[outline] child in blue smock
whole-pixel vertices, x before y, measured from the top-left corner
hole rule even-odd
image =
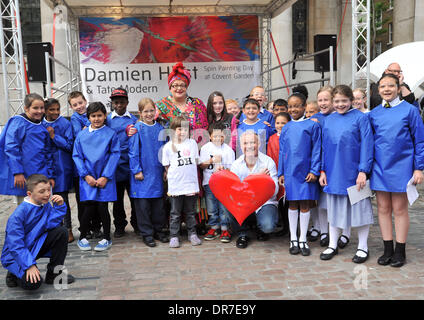
[[[276,132],[275,127],[275,119],[272,113],[265,108],[265,107],[267,103],[267,98],[265,94],[265,89],[261,86],[255,86],[251,91],[248,97],[250,98],[258,101],[260,107],[258,115],[258,118],[264,122],[272,128],[273,133],[275,133]],[[245,118],[246,120],[246,115],[242,112],[240,116],[240,121],[242,122]]]
[[[78,91],[72,91],[68,97],[68,101],[69,105],[74,112],[70,118],[72,128],[73,138],[75,139],[80,132],[86,128],[90,127],[90,122],[87,117],[86,110],[87,112],[87,101],[85,97],[82,92]],[[74,177],[73,181],[74,183],[78,214],[78,219],[81,225],[82,215],[84,211],[83,205],[80,200],[79,195],[79,178],[77,170],[74,165]],[[100,230],[101,226],[100,218],[98,214],[94,214],[93,219],[90,226],[90,232],[87,236],[88,239],[92,237],[97,238],[101,236]]]
[[[54,166],[56,173],[55,185],[53,189],[53,194],[58,194],[63,198],[67,207],[67,212],[64,219],[64,223],[68,230],[69,237],[68,242],[74,241],[71,219],[71,212],[69,204],[68,192],[72,188],[73,182],[73,178],[74,164],[72,159],[73,139],[72,127],[69,121],[60,115],[60,104],[58,100],[53,98],[51,98],[45,101],[45,115],[42,123],[49,133],[51,141],[54,160]]]
[[[329,243],[328,229],[327,206],[327,200],[326,193],[322,191],[322,188],[320,188],[320,197],[318,201],[318,206],[316,210],[316,216],[315,212],[311,211],[311,216],[313,223],[313,225],[310,231],[310,241],[317,239],[318,236],[320,236],[320,245],[323,247],[327,247]],[[335,111],[332,104],[332,93],[333,87],[329,86],[323,86],[318,90],[317,95],[317,104],[320,110],[321,111],[311,116],[311,120],[316,121],[320,126],[322,128],[324,124],[327,117]]]
[[[336,111],[326,118],[322,131],[322,171],[319,181],[324,191],[327,195],[327,204],[328,220],[330,225],[329,232],[329,247],[319,256],[323,260],[328,260],[338,253],[338,241],[341,229],[355,227],[358,233],[358,246],[357,251],[352,261],[356,263],[362,263],[366,261],[369,255],[367,242],[370,226],[373,222],[373,215],[371,201],[369,197],[351,205],[346,188],[356,185],[358,191],[365,186],[367,177],[372,168],[374,143],[372,130],[368,117],[360,111],[352,107],[354,97],[351,88],[345,85],[337,85],[333,91],[333,106]]]
[[[156,110],[154,102],[149,98],[142,98],[138,104],[140,116],[140,121],[135,124],[136,132],[129,140],[129,155],[130,178],[131,186],[129,194],[135,204],[138,228],[145,244],[150,247],[156,247],[155,238],[164,243],[169,241],[168,237],[164,234],[163,230],[166,225],[166,215],[164,207],[164,169],[159,158],[159,154],[164,143],[161,139],[160,135],[163,129],[162,125],[154,120]]]
[[[292,254],[297,254],[301,252],[304,257],[310,255],[310,251],[307,241],[307,234],[310,215],[310,200],[319,200],[319,191],[317,180],[320,171],[321,161],[320,157],[321,151],[321,130],[319,125],[315,122],[305,118],[304,115],[306,103],[306,99],[302,93],[293,93],[288,100],[288,112],[293,119],[283,127],[280,136],[280,144],[278,173],[280,185],[284,185],[286,192],[286,200],[290,202],[288,211],[290,231],[290,247],[289,252]],[[298,217],[300,222],[300,236],[298,240],[297,235]],[[297,213],[300,208],[300,214]]]
[[[121,154],[119,163],[115,175],[116,179],[117,201],[114,202],[113,207],[113,213],[115,229],[114,235],[115,239],[124,236],[127,223],[124,205],[124,195],[126,190],[129,195],[130,191],[130,173],[128,152],[129,148],[128,144],[129,138],[126,132],[127,126],[132,126],[137,122],[137,118],[128,111],[127,108],[129,102],[128,98],[128,94],[126,90],[122,88],[114,89],[110,97],[112,105],[113,111],[108,115],[106,125],[116,131],[120,142]],[[131,214],[130,222],[136,234],[139,234],[136,217],[135,206],[133,199],[130,196]]]
[[[62,271],[57,270],[57,267],[63,267],[68,247],[67,241],[68,235],[66,228],[60,225],[66,211],[66,205],[60,195],[51,195],[51,184],[45,175],[33,174],[26,179],[27,196],[24,200],[14,211],[10,216],[7,222],[4,243],[1,256],[1,264],[8,270],[5,284],[9,287],[20,287],[27,290],[34,290],[39,288],[43,281],[37,266],[37,260],[42,257],[50,257],[45,280],[47,284],[71,284],[75,279],[69,274],[65,273],[61,275]]]
[[[413,184],[419,184],[423,182],[424,157],[424,126],[418,110],[416,107],[399,98],[400,88],[398,77],[391,74],[384,74],[378,83],[379,93],[383,100],[381,104],[372,110],[368,114],[374,133],[374,161],[370,181],[371,189],[376,191],[379,223],[384,245],[384,254],[377,260],[380,265],[390,265],[394,267],[401,267],[406,261],[405,247],[409,226],[408,201],[406,192],[407,184],[411,179]],[[393,243],[392,210],[395,217],[396,243],[395,249]]]
[[[78,247],[82,250],[91,250],[90,244],[86,238],[89,229],[92,216],[95,212],[99,212],[103,228],[103,238],[93,250],[100,251],[106,250],[111,247],[112,243],[110,235],[110,218],[108,208],[108,202],[112,201],[116,201],[116,194],[115,173],[120,157],[120,147],[119,140],[115,131],[105,125],[107,115],[105,106],[100,102],[94,102],[89,104],[87,111],[87,116],[91,123],[89,127],[78,134],[75,140],[73,152],[73,159],[79,175],[80,199],[84,204],[84,212],[82,218],[80,229],[81,233],[78,243]]]
[[[53,156],[51,148],[51,140],[48,132],[42,124],[42,119],[44,112],[44,101],[42,97],[35,93],[27,95],[24,100],[24,113],[15,116],[9,119],[1,133],[0,140],[0,194],[18,196],[18,204],[20,204],[26,194],[26,178],[33,174],[38,173],[42,174],[48,177],[52,187],[54,187],[55,179]]]
[[[242,111],[245,116],[244,120],[240,121],[237,128],[237,134],[238,138],[236,138],[237,143],[236,150],[237,157],[242,154],[240,147],[240,138],[243,132],[248,130],[252,130],[257,133],[261,141],[260,146],[260,152],[266,154],[268,139],[275,133],[273,129],[269,126],[262,120],[259,117],[260,109],[260,105],[258,101],[252,98],[250,98],[245,100],[243,104]]]

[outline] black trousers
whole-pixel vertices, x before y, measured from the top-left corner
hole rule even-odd
[[[152,236],[156,233],[160,233],[166,224],[166,215],[164,207],[164,198],[135,198],[134,201],[136,209],[138,229],[140,230],[142,236],[145,237]]]
[[[46,255],[50,251],[51,253],[50,260],[47,266],[47,273],[54,273],[55,266],[63,266],[67,254],[68,244],[68,231],[66,227],[62,226],[59,226],[54,229],[49,230],[46,238],[36,258],[36,260]],[[26,280],[26,271],[22,278],[18,278],[17,282],[20,287],[26,290],[33,290],[38,289],[41,285],[43,280],[40,276],[40,281],[33,283]]]
[[[113,214],[115,229],[120,230],[124,230],[128,222],[126,220],[126,215],[124,205],[124,201],[125,189],[129,195],[130,191],[130,183],[127,179],[127,181],[122,181],[116,182],[117,200],[113,205]],[[135,206],[134,199],[130,197],[131,212],[130,224],[136,231],[138,227],[137,220],[136,208]]]
[[[81,231],[82,215],[83,217],[84,211],[84,202],[80,202],[80,198],[79,177],[75,177],[77,178],[74,178],[74,183],[77,206],[78,214],[78,219],[80,226],[79,231]],[[90,225],[89,230],[92,231],[96,230],[100,230],[101,226],[101,220],[99,215],[98,214],[94,214],[93,218],[92,216],[92,221],[90,221]]]
[[[99,215],[103,226],[103,232],[105,240],[111,240],[110,235],[111,221],[108,209],[108,202],[88,201],[83,201],[84,207],[84,212],[82,217],[80,229],[80,239],[86,238],[87,235],[90,230],[91,225],[90,223],[95,215]]]

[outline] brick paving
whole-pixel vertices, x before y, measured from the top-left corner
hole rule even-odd
[[[358,300],[367,299],[390,300],[407,299],[420,300],[424,299],[424,216],[424,200],[421,196],[410,209],[410,228],[407,246],[407,264],[400,269],[378,265],[376,261],[382,253],[382,243],[375,210],[375,222],[371,229],[369,240],[370,258],[365,264],[357,265],[351,262],[357,243],[356,232],[352,230],[351,243],[330,261],[320,261],[319,256],[323,249],[318,242],[310,243],[312,254],[307,257],[290,255],[288,251],[289,245],[289,237],[273,237],[267,242],[258,242],[252,232],[252,240],[246,249],[236,249],[234,238],[230,243],[224,244],[217,239],[212,241],[203,241],[203,245],[194,247],[183,237],[182,248],[170,249],[167,244],[157,242],[156,248],[149,248],[133,233],[131,227],[127,226],[127,234],[124,238],[114,239],[112,248],[105,252],[82,252],[78,248],[75,241],[69,245],[66,268],[77,280],[66,289],[59,290],[50,285],[43,284],[36,292],[27,292],[17,288],[7,288],[5,282],[6,270],[0,267],[0,299],[7,300],[19,299],[34,300],[60,299],[65,300],[139,300],[243,300],[247,299],[280,300],[312,300],[341,299]],[[4,241],[4,234],[7,218],[16,206],[10,197],[0,196],[0,249]],[[74,235],[78,235],[75,199],[72,193],[70,197]],[[48,259],[43,258],[38,261],[38,266],[44,276]],[[424,187],[420,187],[420,193],[424,196]]]

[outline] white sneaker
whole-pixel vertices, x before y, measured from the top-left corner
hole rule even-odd
[[[78,246],[80,250],[84,251],[88,251],[92,249],[90,244],[86,238],[85,238],[78,240],[77,245]]]
[[[112,242],[111,240],[109,241],[105,239],[99,241],[95,248],[93,249],[96,251],[104,251],[108,249],[112,246]]]

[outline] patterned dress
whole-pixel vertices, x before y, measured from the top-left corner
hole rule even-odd
[[[208,127],[207,115],[206,108],[203,102],[198,98],[187,97],[186,105],[187,105],[186,113],[189,119],[190,129],[207,129]],[[158,117],[163,119],[166,123],[165,127],[167,127],[174,117],[182,115],[183,113],[173,102],[171,96],[168,96],[155,103],[159,111]]]

